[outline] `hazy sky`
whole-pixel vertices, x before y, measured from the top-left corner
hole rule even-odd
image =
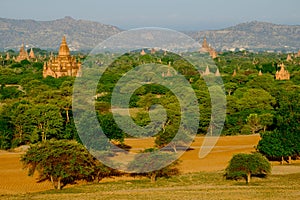
[[[113,25],[126,29],[149,26],[162,27],[180,30],[196,30],[219,29],[234,25],[243,22],[247,22],[256,20],[281,24],[300,25],[300,0],[204,0],[141,0],[61,0],[0,0],[1,13],[0,17],[6,18],[23,19],[32,19],[46,21],[70,16],[76,19],[85,19]]]

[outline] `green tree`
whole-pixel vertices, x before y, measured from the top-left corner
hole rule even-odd
[[[51,105],[36,105],[29,111],[28,115],[31,116],[38,132],[39,132],[42,139],[42,141],[46,141],[47,138],[55,138],[59,139],[62,138],[62,134],[63,120],[59,110],[60,109],[55,106]]]
[[[182,145],[187,141],[189,140],[188,134],[188,130],[183,131],[184,132],[186,131],[186,136],[188,137],[178,137],[178,140],[173,140],[176,135],[178,131],[180,124],[180,108],[179,103],[177,99],[174,95],[166,95],[160,99],[163,105],[167,112],[167,118],[166,122],[162,125],[162,130],[156,135],[155,144],[159,147],[163,147],[167,145],[171,146],[174,150],[176,153],[176,146],[178,145]],[[179,136],[185,135],[185,133],[184,133]]]
[[[84,147],[78,143],[74,141],[60,140],[50,140],[45,142],[36,144],[31,146],[27,152],[21,157],[21,161],[26,169],[28,167],[28,175],[33,175],[37,171],[39,174],[39,180],[42,181],[48,180],[52,182],[54,189],[62,189],[62,187],[69,183],[73,183],[79,180],[83,180],[90,181],[95,180],[99,177],[106,175],[109,175],[108,171],[109,169],[100,163],[93,157],[89,153]]]
[[[267,129],[267,127],[272,125],[273,123],[273,121],[274,115],[270,113],[266,113],[262,114],[259,116],[261,125],[263,126],[263,131],[264,133]]]
[[[124,142],[125,134],[119,127],[116,123],[114,119],[113,114],[109,113],[108,114],[98,115],[98,117],[102,130],[107,137],[111,140],[113,140],[118,141],[122,143]]]
[[[154,102],[157,102],[155,97],[156,96],[151,93],[149,93],[141,97],[137,103],[138,106],[143,107],[145,107],[143,108],[147,111],[149,111],[150,107],[156,103]]]
[[[285,139],[283,134],[282,134],[277,130],[276,130],[272,132],[266,132],[261,134],[261,139],[258,144],[257,146],[257,150],[262,154],[266,156],[271,159],[276,159],[281,158],[281,164],[283,164],[284,158],[293,155],[293,150],[289,147],[290,143],[290,142]]]
[[[237,102],[239,105],[239,110],[242,111],[246,110],[249,111],[247,112],[252,111],[252,113],[259,113],[257,114],[264,112],[269,111],[274,109],[273,106],[274,106],[276,102],[275,98],[271,96],[268,92],[262,89],[248,89],[244,92],[243,93],[243,97]]]
[[[254,134],[260,130],[262,129],[262,127],[259,116],[256,114],[250,114],[247,118],[247,123],[250,127],[252,134]]]
[[[286,91],[282,92],[282,93],[279,99],[279,107],[276,113],[275,120],[276,127],[281,134],[282,138],[284,141],[286,148],[287,148],[292,152],[290,156],[299,156],[300,154],[300,108],[299,103],[300,95],[300,91],[299,87],[293,87],[295,88],[290,88]],[[290,157],[289,160],[291,160]]]
[[[144,154],[137,154],[134,159],[130,164],[129,162],[128,169],[130,171],[135,172],[134,175],[136,175],[136,174],[149,177],[152,183],[156,182],[157,177],[168,177],[172,175],[175,175],[179,173],[179,171],[176,167],[178,163],[178,161],[171,162],[174,160],[174,154],[172,153],[161,152],[156,149],[151,148],[153,149],[147,149],[142,153]],[[168,163],[172,163],[167,166],[160,169],[154,170],[160,166],[167,164]]]
[[[225,175],[226,179],[232,179],[236,180],[241,178],[245,179],[247,184],[250,183],[251,177],[251,176],[256,175],[261,175],[265,176],[271,173],[271,165],[267,159],[263,156],[261,154],[257,153],[247,154],[241,153],[233,156],[229,163],[229,165],[227,166]]]
[[[230,82],[225,84],[225,89],[228,96],[232,95],[232,93],[236,90],[238,86],[237,83]]]

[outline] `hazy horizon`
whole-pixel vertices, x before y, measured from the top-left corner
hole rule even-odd
[[[251,21],[260,21],[278,24],[293,25],[300,25],[300,14],[297,9],[300,7],[300,1],[292,0],[277,2],[270,0],[261,1],[257,0],[246,2],[236,0],[226,1],[221,0],[209,1],[200,1],[188,0],[184,1],[176,0],[166,0],[162,1],[158,0],[154,0],[145,2],[140,0],[123,1],[119,0],[103,1],[92,0],[80,1],[75,2],[70,0],[60,1],[59,0],[45,1],[32,0],[24,1],[11,0],[2,2],[1,6],[2,10],[0,17],[14,19],[31,19],[39,21],[49,21],[62,18],[69,16],[77,20],[80,19],[94,21],[115,26],[122,29],[128,29],[142,27],[161,27],[184,31],[209,30],[220,29]]]

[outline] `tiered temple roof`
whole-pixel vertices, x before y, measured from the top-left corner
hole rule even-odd
[[[76,61],[75,57],[70,55],[70,51],[68,45],[67,45],[65,36],[64,36],[61,43],[58,56],[55,56],[51,55],[49,61],[44,63],[43,73],[43,77],[51,76],[55,78],[58,78],[64,76],[72,76],[77,77],[75,76],[80,76],[81,68],[81,63]]]

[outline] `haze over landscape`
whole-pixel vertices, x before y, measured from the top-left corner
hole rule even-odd
[[[300,44],[299,34],[300,28],[299,24],[300,15],[297,9],[300,5],[299,1],[293,0],[278,2],[274,2],[270,0],[260,1],[256,0],[245,2],[233,0],[225,2],[220,0],[214,1],[195,1],[191,0],[185,1],[160,1],[156,0],[144,2],[135,0],[129,1],[99,1],[93,0],[73,2],[69,0],[44,2],[34,0],[24,1],[6,1],[1,4],[2,10],[0,18],[0,49],[4,50],[13,49],[19,49],[21,43],[25,43],[28,48],[33,47],[48,49],[54,49],[58,47],[61,35],[66,35],[70,45],[71,50],[91,50],[96,44],[121,31],[141,27],[163,27],[185,32],[196,40],[201,42],[204,36],[208,37],[208,42],[218,50],[230,50],[235,48],[253,50],[282,50],[290,52],[297,51]]]
[[[118,0],[112,0],[108,1],[100,0],[73,1],[69,0],[61,1],[57,0],[47,1],[29,0],[25,1],[12,0],[1,2],[1,18],[24,19],[30,19],[44,21],[48,21],[70,16],[75,19],[81,19],[95,21],[116,26],[122,29],[128,29],[148,26],[169,28],[182,31],[194,31],[226,28],[241,23],[253,21],[259,21],[290,25],[299,25],[300,14],[298,10],[300,2],[296,0],[279,1],[265,0],[240,1],[236,0],[225,1],[221,0],[210,1],[180,0],[166,0],[162,1],[158,0],[147,1],[135,0],[126,1]]]

